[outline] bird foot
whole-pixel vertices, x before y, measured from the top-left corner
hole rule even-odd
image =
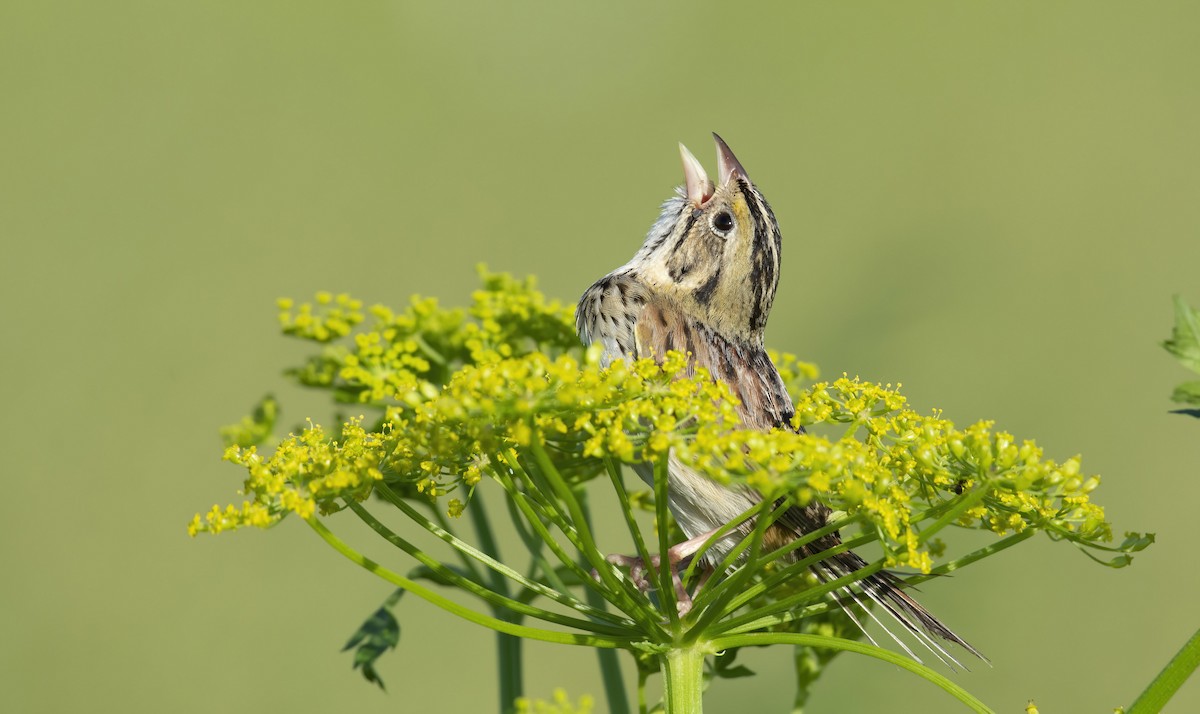
[[[648,576],[649,569],[646,563],[641,557],[618,554],[612,554],[605,557],[607,562],[627,569],[631,581],[641,592],[646,593],[655,588]],[[681,573],[691,559],[687,557],[677,559],[672,556],[672,550],[668,550],[668,566],[675,595],[677,612],[680,616],[685,615],[692,609],[693,603],[692,597],[682,582]],[[657,554],[650,557],[651,567],[658,569],[661,564],[661,558]]]
[[[710,532],[688,539],[669,548],[667,552],[668,565],[673,587],[675,591],[677,611],[680,616],[686,615],[693,608],[693,596],[697,594],[712,574],[711,568],[703,567],[701,576],[692,593],[688,592],[682,581],[681,574],[712,533]],[[616,554],[606,556],[606,562],[628,569],[630,579],[641,592],[646,593],[653,589],[653,585],[647,576],[648,567],[641,557]],[[661,557],[653,554],[650,558],[652,568],[657,569],[661,564]],[[593,571],[593,578],[599,575]]]

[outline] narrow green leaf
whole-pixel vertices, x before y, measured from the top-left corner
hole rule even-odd
[[[400,625],[389,609],[399,599],[395,596],[373,613],[350,638],[341,651],[355,649],[353,667],[360,670],[367,681],[377,685],[382,689],[386,688],[375,667],[375,663],[383,654],[397,646],[400,636]]]
[[[219,432],[225,447],[235,446],[246,448],[263,444],[271,438],[279,413],[278,401],[272,395],[268,394],[261,398],[250,415],[243,417],[240,422],[221,427]]]

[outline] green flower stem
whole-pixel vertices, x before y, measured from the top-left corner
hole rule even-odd
[[[668,508],[669,459],[665,453],[654,464],[654,481],[655,507],[659,552],[659,567],[655,568],[652,561],[646,561],[645,565],[658,580],[660,607],[666,612],[672,631],[678,632],[680,623],[672,574],[672,566],[669,561],[670,535]]]
[[[377,484],[377,491],[407,516],[435,536],[461,553],[487,566],[496,576],[492,579],[506,584],[505,577],[521,586],[586,615],[596,617],[621,627],[631,627],[636,623],[626,618],[622,618],[611,613],[591,607],[569,595],[565,586],[559,591],[531,579],[460,539],[426,519],[408,503],[385,485]],[[492,590],[507,596],[507,590],[501,591],[493,584]],[[363,507],[351,503],[356,513]],[[471,510],[479,504],[473,502]]]
[[[517,700],[524,695],[523,676],[523,640],[510,634],[499,632],[495,634],[496,644],[499,709],[503,714],[515,714]],[[496,562],[501,562],[501,554],[490,523],[484,499],[477,498],[468,511],[482,551]],[[526,602],[521,604],[530,611],[515,609],[511,605],[495,603],[489,597],[489,602],[492,606],[492,614],[500,619],[517,624],[523,622],[522,614],[530,614],[536,609]],[[498,570],[492,568],[489,573],[492,591],[508,599],[509,591],[508,582]],[[559,621],[556,623],[571,626],[570,622]],[[548,621],[556,621],[550,618],[539,617]],[[596,632],[595,628],[582,628]]]
[[[497,472],[497,476],[516,505],[524,515],[539,537],[559,559],[568,570],[575,574],[581,583],[590,588],[599,588],[588,572],[579,566],[563,549],[549,532],[543,523],[541,518],[535,510],[536,504],[521,491],[504,474]],[[629,598],[616,604],[625,612],[635,619],[644,631],[653,633],[657,636],[665,638],[666,634],[657,623],[657,614],[645,605],[640,606],[634,599]],[[570,534],[564,531],[574,545],[575,541]]]
[[[419,561],[442,579],[460,589],[476,596],[493,606],[498,615],[504,620],[503,610],[533,617],[549,622],[592,632],[620,637],[636,635],[636,631],[626,628],[609,626],[544,610],[521,602],[464,577],[423,552],[384,525],[358,503],[351,500],[347,503],[352,511],[378,534]]]
[[[482,498],[473,499],[472,507],[467,509],[474,529],[479,540],[480,550],[494,562],[499,563],[503,561],[487,513],[486,504]],[[496,568],[491,568],[489,574],[490,585],[493,591],[508,596],[508,584],[503,575],[514,576],[517,572],[510,569],[509,573],[501,574]]]
[[[984,485],[961,497],[959,501],[931,524],[923,529],[918,534],[918,542],[924,544],[935,534],[958,519],[961,514],[978,504],[991,493],[992,487],[990,482],[985,481]]]
[[[663,682],[663,697],[666,714],[699,714],[702,710],[703,676],[705,657],[718,649],[696,645],[671,649],[659,657],[662,668]]]
[[[906,584],[915,585],[946,574],[1011,547],[1034,536],[1038,530],[1030,528],[1008,536],[996,542],[956,559],[932,568],[929,574],[920,574],[906,578]]]
[[[717,530],[707,539],[695,556],[684,574],[684,581],[689,580],[702,561],[700,556],[744,522],[755,518],[754,525],[725,556],[719,564],[714,568],[715,572],[725,573],[735,566],[743,557],[747,550],[751,548],[759,524],[764,523],[768,526],[776,521],[787,507],[780,503],[768,517],[763,517],[762,511],[766,510],[773,499],[760,499],[757,503]],[[755,563],[762,563],[760,559],[755,559]],[[761,535],[756,536],[761,543]]]
[[[534,439],[530,447],[534,457],[549,484],[568,511],[573,528],[563,531],[591,565],[605,587],[601,592],[611,601],[644,626],[657,622],[658,616],[649,605],[648,601],[638,593],[627,580],[617,578],[614,567],[607,562],[596,546],[579,505],[569,486],[555,467],[542,446]],[[583,581],[590,587],[598,587],[588,573],[583,573]],[[574,561],[570,561],[575,568]]]
[[[417,332],[411,335],[411,339],[415,342],[425,356],[433,362],[444,367],[448,364],[447,358],[431,346],[423,337],[421,333]]]
[[[444,512],[437,503],[429,503],[430,509],[436,526],[450,538],[457,540],[451,525],[447,520]],[[456,555],[470,575],[476,582],[484,583],[484,576],[474,559],[470,557],[462,550],[455,548]],[[378,486],[384,486],[396,501],[401,499],[381,481],[376,488],[377,492],[382,493]],[[427,528],[431,533],[435,532]]]
[[[867,577],[883,569],[883,561],[880,560],[844,576],[815,586],[795,595],[775,601],[769,605],[721,623],[718,628],[723,635],[730,635],[747,632],[794,619],[787,616],[787,612],[804,603],[823,596],[828,593]]]
[[[799,577],[813,564],[837,554],[865,544],[874,540],[874,536],[864,535],[802,559],[768,578],[745,588],[740,588],[725,607],[726,611],[732,612],[749,602],[792,578]]]
[[[648,549],[639,527],[634,518],[633,509],[618,466],[611,458],[606,458],[605,462],[608,473],[621,506],[622,512],[629,530],[634,541],[637,553],[644,563],[650,563],[651,561]]]
[[[499,460],[511,470],[511,476],[498,469],[493,469],[493,474],[509,496],[510,500],[517,508],[532,527],[539,538],[546,544],[559,560],[562,565],[572,571],[584,584],[590,580],[590,575],[562,547],[546,527],[545,523],[549,522],[558,528],[572,545],[579,549],[579,539],[572,526],[553,505],[548,503],[526,470],[520,464],[515,455],[502,455]],[[513,477],[520,477],[525,488],[519,488]]]
[[[1200,630],[1197,631],[1142,693],[1128,710],[1127,714],[1157,714],[1197,668],[1200,664]]]
[[[822,528],[806,534],[786,546],[764,556],[761,561],[762,566],[781,558],[816,540],[832,533],[847,525],[855,519],[854,517],[845,517]],[[709,607],[709,603],[716,598],[724,595],[725,591],[734,589],[728,579],[724,579],[714,585],[704,589],[697,597],[695,605],[697,610]],[[795,572],[790,566],[786,570],[771,577],[781,582],[791,577]],[[773,582],[770,586],[764,587],[760,583],[752,586],[757,594],[763,592],[770,587],[775,587]],[[725,610],[730,611],[734,610],[726,605]],[[727,564],[723,562],[721,567],[726,568]]]
[[[650,672],[644,667],[638,666],[638,681],[637,688],[638,708],[639,714],[649,714],[649,708],[646,693],[646,685]]]
[[[726,580],[727,587],[717,593],[715,597],[702,604],[703,609],[694,605],[701,614],[689,631],[689,637],[698,637],[704,634],[711,623],[736,609],[728,604],[757,573],[758,567],[742,567],[734,571]],[[736,550],[743,553],[748,541],[750,552],[747,559],[748,564],[759,564],[763,534],[773,521],[787,509],[783,504],[773,510],[769,516],[761,514],[756,518],[755,525],[750,534],[739,543]],[[717,572],[727,572],[732,553],[722,561]],[[764,498],[758,507],[765,510],[770,501]]]
[[[556,556],[562,564],[572,570],[582,580],[587,580],[587,572],[578,565],[572,557],[568,555],[549,532],[545,525],[547,521],[559,528],[571,543],[575,545],[576,539],[573,529],[558,513],[551,510],[544,504],[535,489],[529,476],[514,456],[508,458],[502,454],[499,459],[511,472],[512,476],[500,469],[491,469],[492,474],[505,490],[510,500],[533,528],[538,538],[542,540]],[[513,476],[519,476],[528,488],[519,488]]]
[[[684,574],[684,580],[690,580],[695,571],[702,562],[701,555],[741,524],[756,517],[762,517],[762,511],[767,509],[767,503],[773,502],[773,499],[761,499],[755,504],[741,512],[729,522],[717,529],[708,538],[697,552]],[[714,570],[718,572],[725,572],[731,569],[742,558],[742,554],[750,547],[750,542],[754,535],[754,527],[748,532],[725,556]],[[775,522],[786,509],[781,503],[767,519],[768,525]]]
[[[402,588],[450,613],[470,622],[481,625],[490,629],[528,639],[553,643],[593,647],[635,649],[635,640],[555,631],[515,624],[480,613],[452,601],[358,553],[334,534],[317,517],[310,517],[305,521],[323,540],[346,558],[380,578],[398,587]]]
[[[934,579],[1013,546],[1035,535],[1037,531],[1032,528],[1013,534],[997,542],[979,549],[967,555],[933,568],[929,574],[921,574],[909,576],[904,580],[907,585],[912,586]],[[835,607],[836,603],[828,601],[777,616],[774,621],[780,624],[821,614]],[[737,631],[748,631],[745,627]]]
[[[616,651],[609,649],[598,649],[596,652],[610,714],[631,714],[626,692],[626,687],[621,673]],[[576,493],[587,522],[591,526],[591,517],[586,490],[577,485]],[[600,609],[606,603],[599,593],[591,589],[586,589],[584,594],[590,605]]]
[[[543,555],[543,550],[546,546],[546,542],[534,534],[527,525],[523,514],[513,498],[504,498],[505,504],[510,517],[510,521],[529,553],[531,558],[530,569],[527,579],[531,580],[540,573],[548,585],[561,596],[569,597],[569,588],[560,576],[558,571],[551,561]],[[526,590],[527,594],[532,595],[532,591]],[[573,602],[578,602],[576,598],[571,598]]]
[[[955,683],[934,670],[903,655],[881,648],[848,639],[796,633],[756,633],[719,636],[709,643],[717,651],[739,647],[778,644],[789,644],[808,647],[835,649],[861,654],[885,661],[908,670],[929,681],[953,696],[976,712],[983,714],[993,714],[992,710]]]
[[[543,475],[558,498],[566,507],[579,541],[577,547],[590,564],[610,593],[625,593],[626,584],[615,575],[615,569],[605,558],[596,545],[589,526],[579,503],[569,485],[552,462],[539,440],[535,438],[531,441],[530,450]]]

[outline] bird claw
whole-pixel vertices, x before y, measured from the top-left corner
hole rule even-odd
[[[647,576],[648,569],[645,562],[641,557],[618,554],[610,554],[604,559],[609,563],[627,569],[630,580],[644,594],[655,588]],[[671,557],[675,554],[668,551],[669,569],[676,596],[676,609],[680,616],[686,615],[692,609],[693,603],[692,597],[683,584],[680,571],[687,563],[689,559],[685,558],[676,559]],[[661,557],[653,554],[650,558],[652,568],[657,569],[661,563]],[[598,573],[593,569],[593,577],[598,579]]]

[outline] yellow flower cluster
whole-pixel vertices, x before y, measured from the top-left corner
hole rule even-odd
[[[1018,442],[986,421],[960,429],[937,413],[922,415],[910,409],[898,388],[846,377],[801,388],[817,377],[816,368],[789,355],[771,354],[796,401],[792,428],[763,433],[740,427],[731,391],[702,370],[687,376],[687,354],[669,353],[660,365],[648,359],[600,368],[598,347],[583,353],[574,334],[570,308],[544,298],[532,282],[480,270],[484,284],[469,310],[447,310],[430,299],[414,298],[403,313],[377,305],[368,310],[375,324],[354,330],[365,319],[359,301],[346,296],[318,295],[315,305],[282,303],[284,332],[323,343],[321,353],[291,373],[303,383],[331,389],[339,399],[378,408],[378,425],[369,430],[353,419],[331,436],[315,425],[285,439],[268,459],[251,446],[231,449],[227,458],[247,469],[245,504],[215,510],[193,521],[192,532],[268,525],[293,512],[304,516],[336,509],[341,498],[364,499],[381,478],[403,493],[435,499],[459,491],[445,506],[456,517],[468,506],[472,489],[487,475],[509,468],[513,457],[533,472],[539,468],[532,452],[543,449],[563,475],[580,481],[602,472],[607,457],[630,463],[662,460],[669,453],[720,481],[745,483],[772,498],[789,496],[804,504],[815,498],[863,521],[865,532],[878,534],[891,563],[928,571],[942,546],[921,529],[952,508],[957,525],[1005,533],[1034,528],[1089,546],[1112,538],[1102,509],[1088,500],[1099,479],[1081,474],[1078,457],[1059,463],[1045,458],[1033,441]],[[263,429],[245,427],[238,431],[257,439]]]
[[[553,694],[553,701],[534,700],[524,697],[518,698],[515,703],[517,714],[590,714],[594,708],[594,699],[589,695],[582,695],[579,699],[577,704],[572,703],[565,690],[561,689],[556,689]]]
[[[315,305],[306,303],[296,307],[291,299],[282,298],[276,302],[280,312],[279,318],[283,333],[320,342],[327,342],[346,336],[363,320],[362,303],[346,294],[334,295],[328,292],[318,292],[315,297]]]
[[[261,456],[255,447],[230,446],[226,451],[225,459],[246,468],[247,474],[241,493],[249,498],[238,507],[231,505],[223,509],[216,505],[206,516],[196,515],[189,526],[189,533],[193,536],[200,532],[216,533],[245,526],[269,527],[291,512],[307,519],[318,510],[329,512],[339,508],[337,499],[350,497],[360,500],[369,495],[371,484],[383,478],[378,466],[392,446],[391,428],[386,425],[378,432],[366,431],[361,424],[361,419],[352,419],[345,424],[338,439],[330,438],[320,426],[311,424],[298,435],[289,435],[268,458]]]
[[[530,277],[520,281],[506,274],[494,274],[479,266],[483,288],[475,292],[471,310],[441,308],[435,299],[414,296],[406,310],[400,313],[379,304],[366,310],[375,321],[371,328],[354,333],[350,344],[332,344],[289,373],[307,386],[332,388],[341,400],[381,406],[415,403],[445,383],[456,369],[467,364],[488,363],[538,352],[554,355],[577,348],[571,307],[546,299]],[[314,302],[296,305],[291,299],[280,299],[280,324],[285,334],[327,344],[350,335],[365,319],[361,301],[344,294],[317,293]]]

